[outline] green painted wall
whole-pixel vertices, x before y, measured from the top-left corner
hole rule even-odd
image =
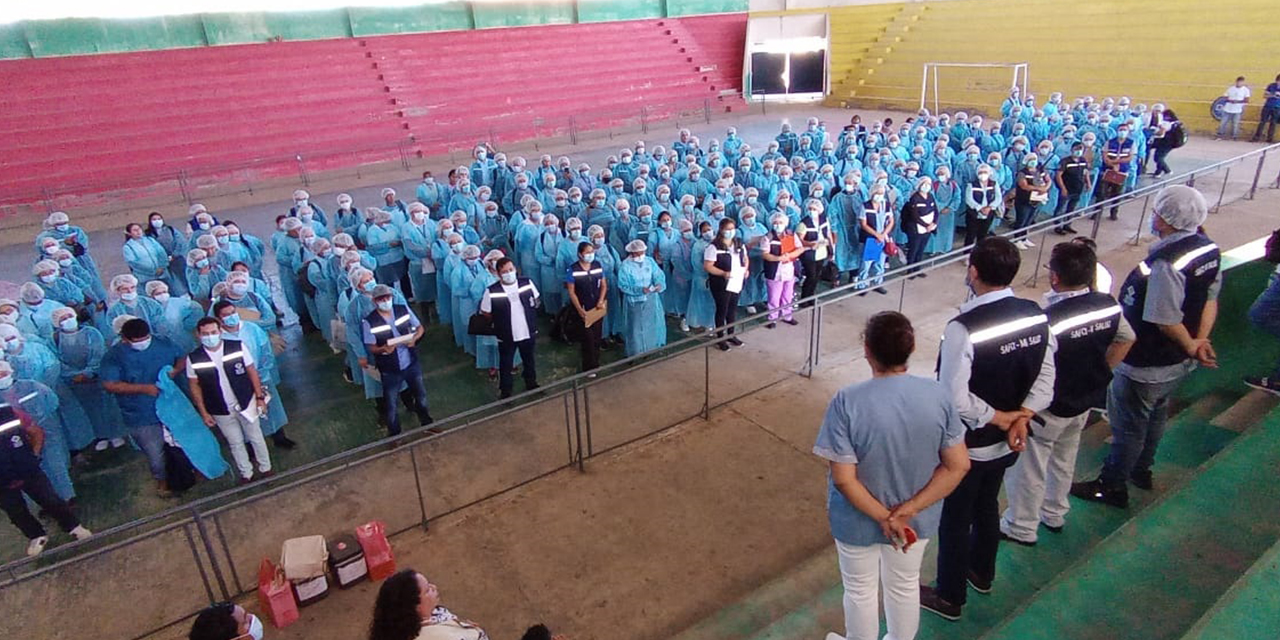
[[[665,16],[665,0],[578,0],[578,22],[583,23],[641,19],[660,18]]]
[[[410,7],[382,8],[358,8],[280,13],[220,13],[123,20],[84,18],[26,22],[0,26],[0,59],[58,56],[264,42],[277,37],[287,40],[302,40],[501,27],[583,23],[748,11],[748,0],[514,0],[474,3],[463,0],[453,0],[443,3]]]
[[[207,45],[200,17],[195,15],[126,20],[109,20],[92,18],[49,21],[35,21],[23,23],[31,52],[35,57],[191,47]]]
[[[264,42],[277,36],[287,40],[299,40],[348,37],[352,36],[350,21],[346,9],[289,13],[229,13],[207,14],[202,15],[205,34],[210,45],[255,43]]]
[[[705,14],[740,12],[748,12],[749,0],[667,0],[667,15],[674,17]]]
[[[496,3],[476,3],[471,6],[476,28],[531,26],[551,24],[573,24],[576,20],[576,10],[574,0],[555,0],[551,1],[512,1]]]
[[[461,1],[425,6],[394,8],[349,8],[352,35],[357,36],[449,30],[463,30],[475,28],[469,4]]]

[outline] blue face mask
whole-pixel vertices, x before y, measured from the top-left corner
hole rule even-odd
[[[221,342],[221,336],[217,334],[212,335],[200,335],[200,341],[202,345],[210,349],[217,348]]]
[[[594,251],[589,253],[585,253],[581,256],[583,263],[589,264],[594,262],[596,258]]]
[[[234,313],[222,319],[225,326],[234,328],[239,326],[241,322],[241,319],[238,313]]]
[[[376,286],[376,281],[371,280],[366,282],[362,286],[362,290],[365,292],[371,292]]]

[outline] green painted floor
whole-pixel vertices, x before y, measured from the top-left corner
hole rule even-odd
[[[1217,606],[1184,636],[1184,640],[1238,640],[1248,638],[1273,638],[1280,634],[1280,578],[1280,543],[1278,543],[1246,573],[1220,601]]]

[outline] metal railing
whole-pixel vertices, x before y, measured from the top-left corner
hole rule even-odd
[[[567,468],[585,472],[587,460],[668,429],[794,376],[811,377],[823,359],[852,353],[862,317],[885,307],[877,296],[861,302],[867,282],[856,282],[832,288],[798,304],[796,316],[803,326],[768,331],[769,340],[756,340],[766,311],[734,323],[739,336],[751,331],[750,345],[727,354],[711,351],[720,340],[709,335],[684,337],[653,353],[634,356],[515,397],[465,411],[433,425],[447,430],[437,436],[420,428],[293,469],[257,486],[238,488],[100,532],[91,539],[55,547],[39,557],[0,565],[0,596],[10,614],[0,621],[0,631],[21,629],[34,636],[71,635],[138,638],[184,620],[212,602],[239,596],[256,588],[257,563],[264,557],[274,557],[284,539],[304,534],[331,534],[373,519],[385,521],[391,534],[429,527],[430,522]],[[1270,186],[1280,188],[1280,145],[1274,145],[1138,188],[1113,200],[1092,203],[1061,218],[1044,220],[1016,233],[1038,241],[1039,251],[1026,280],[1038,280],[1050,232],[1060,224],[1088,220],[1116,204],[1142,202],[1140,230],[1155,192],[1169,184],[1192,184],[1217,190],[1216,212],[1235,200],[1255,198],[1264,175],[1276,175]],[[966,247],[885,272],[883,285],[900,287],[895,306],[908,315],[938,310],[936,296],[907,296],[917,268],[928,274],[967,259]],[[84,587],[106,581],[121,597],[109,599],[82,598]],[[136,604],[127,616],[117,615],[121,598]],[[1244,170],[1253,180],[1230,181]],[[1097,238],[1101,222],[1095,222],[1089,235]]]
[[[505,118],[490,125],[459,127],[431,126],[432,134],[361,146],[321,149],[300,146],[297,152],[266,156],[241,162],[193,166],[124,178],[59,184],[9,192],[0,185],[0,217],[38,213],[44,215],[59,210],[88,209],[100,214],[183,203],[189,205],[202,199],[242,194],[283,184],[310,186],[315,179],[360,178],[367,172],[399,169],[409,173],[426,159],[435,160],[447,155],[449,163],[470,162],[470,153],[478,142],[488,142],[494,146],[532,142],[536,150],[551,143],[577,145],[585,141],[629,133],[647,134],[652,126],[661,122],[711,122],[722,107],[743,99],[740,94],[646,104],[642,106],[601,110],[584,108],[583,112],[552,117]]]

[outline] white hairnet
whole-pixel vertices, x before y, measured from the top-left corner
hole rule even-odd
[[[20,296],[23,302],[30,304],[38,304],[45,298],[44,290],[37,284],[33,282],[27,282],[20,286]]]
[[[248,273],[240,271],[233,271],[229,273],[225,279],[227,283],[236,282],[241,282],[248,283],[250,277]]]
[[[647,249],[647,245],[641,240],[637,239],[629,242],[625,247],[626,253],[644,253]]]
[[[21,332],[16,326],[8,324],[0,324],[0,340],[6,341],[12,337],[22,338]]]
[[[293,197],[295,200],[300,199],[309,199],[309,193],[305,190],[300,189],[293,192]]]
[[[428,208],[420,202],[414,201],[408,205],[407,209],[410,214],[417,212],[427,212]]]
[[[115,291],[123,286],[132,286],[136,287],[138,283],[137,278],[130,274],[121,274],[112,278],[110,282],[110,290]]]
[[[207,250],[212,248],[216,248],[217,242],[216,238],[210,233],[198,237],[196,242],[198,247]]]
[[[1163,188],[1156,194],[1154,206],[1156,214],[1168,224],[1178,230],[1185,231],[1193,231],[1203,224],[1207,216],[1207,203],[1203,195],[1196,189],[1183,185],[1174,185]]]
[[[56,225],[69,223],[69,216],[64,212],[58,211],[50,214],[46,220],[47,224],[51,227]]]
[[[367,277],[372,277],[373,273],[367,269],[359,266],[351,271],[348,277],[349,282],[352,287],[358,288],[362,280],[363,280]]]
[[[493,249],[487,253],[484,257],[484,262],[489,263],[495,262],[505,256],[505,255],[502,251],[497,249]]]
[[[353,202],[353,198],[349,194],[345,193],[340,193],[336,198],[337,203],[341,206],[345,206]]]
[[[598,234],[604,234],[604,228],[600,225],[591,225],[587,230],[588,237],[594,236]]]
[[[284,232],[293,231],[302,227],[302,221],[295,217],[289,217],[284,220],[282,224]]]
[[[8,361],[0,360],[0,374],[6,374],[13,375],[13,367]]]
[[[385,198],[385,197],[389,195],[393,196],[397,195],[395,189],[388,187],[381,189],[381,197]]]
[[[189,266],[194,266],[201,260],[207,258],[207,253],[202,249],[196,248],[198,249],[193,249],[187,252],[186,259]]]
[[[118,336],[121,332],[123,325],[132,320],[137,319],[137,317],[129,314],[123,314],[118,316],[112,320],[111,325],[113,333]]]
[[[188,212],[191,217],[194,217],[201,213],[207,212],[207,209],[205,205],[199,203],[195,203],[190,206]]]
[[[334,246],[349,248],[354,245],[354,241],[350,234],[346,233],[340,233],[333,236],[332,241]]]
[[[481,253],[479,248],[475,245],[468,245],[463,249],[462,256],[465,259],[478,259]]]
[[[559,222],[559,218],[553,214],[546,214],[543,219],[543,224],[546,226],[558,226]]]
[[[378,209],[373,212],[373,219],[375,224],[388,223],[392,221],[392,216],[390,212],[382,209]]]
[[[56,272],[60,269],[58,263],[52,260],[39,260],[33,267],[32,273],[35,275],[51,271]]]
[[[154,297],[158,291],[162,289],[168,292],[168,284],[160,280],[153,280],[148,282],[145,288],[146,295],[150,297]]]

